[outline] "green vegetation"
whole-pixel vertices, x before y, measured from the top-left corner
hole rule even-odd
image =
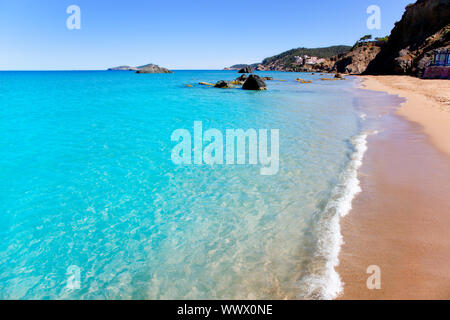
[[[377,45],[381,45],[389,40],[389,36],[383,37],[377,37],[374,39],[373,40],[372,35],[365,35],[358,40],[352,48],[351,51],[352,51],[360,47],[364,47],[372,44]]]
[[[259,64],[257,63],[253,64],[239,64],[233,65],[229,68],[237,69],[241,69],[246,67],[250,67],[249,66],[253,68],[257,68],[255,67]]]
[[[267,58],[263,60],[262,64],[265,65],[269,64],[278,60],[278,64],[289,66],[295,62],[295,56],[301,56],[306,55],[311,56],[315,56],[319,58],[330,58],[337,55],[348,52],[352,48],[349,46],[339,45],[341,46],[335,46],[320,48],[302,48],[292,49],[272,57]]]
[[[384,36],[386,37],[379,37],[375,38],[376,41],[381,42],[387,42],[389,38],[389,36]]]
[[[364,42],[372,39],[372,35],[366,35],[362,37],[361,37],[359,41],[357,42]]]

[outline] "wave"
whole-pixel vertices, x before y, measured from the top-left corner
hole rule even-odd
[[[363,158],[367,148],[367,138],[371,133],[363,133],[352,138],[351,141],[353,148],[353,152],[350,157],[350,161],[344,170],[340,178],[339,183],[332,192],[332,196],[321,213],[318,225],[320,237],[318,240],[316,254],[316,261],[322,262],[313,274],[308,275],[302,282],[305,290],[302,295],[305,299],[314,299],[331,300],[337,298],[343,291],[343,283],[339,275],[335,269],[339,264],[339,255],[343,241],[340,224],[340,219],[349,213],[352,208],[352,202],[355,196],[362,191],[358,177],[358,171],[362,164]]]

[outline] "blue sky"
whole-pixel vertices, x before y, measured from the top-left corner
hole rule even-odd
[[[264,58],[297,47],[319,47],[342,44],[351,45],[364,34],[384,36],[389,34],[394,25],[402,16],[405,6],[414,0],[314,0],[310,1],[298,0],[229,0],[225,1],[211,0],[157,0],[108,0],[0,0],[0,70],[67,70],[100,69],[120,65],[140,65],[152,62],[173,69],[216,69],[234,64],[259,62]],[[66,12],[67,7],[74,4],[81,8],[81,30],[68,30],[65,22],[69,16]],[[367,30],[367,6],[374,4],[381,8],[381,30]]]

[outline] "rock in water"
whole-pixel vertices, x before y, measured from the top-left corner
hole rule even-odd
[[[219,88],[232,88],[231,84],[229,82],[222,80],[218,81],[214,86],[214,87]]]
[[[238,85],[243,85],[246,79],[247,79],[247,75],[246,74],[242,74],[242,75],[231,82],[231,84]]]
[[[243,81],[243,82],[247,79],[247,75],[245,74],[243,74],[239,77],[235,79],[238,81]]]
[[[242,89],[247,90],[266,90],[267,88],[266,84],[262,78],[257,75],[252,75],[254,74],[250,75],[244,83],[242,87]]]
[[[343,75],[339,73],[336,73],[335,77],[333,78],[338,79],[345,79]]]
[[[253,71],[251,67],[250,66],[246,66],[248,67],[245,67],[239,70],[238,73],[253,73]]]
[[[137,68],[139,69],[135,72],[138,73],[174,73],[166,68],[160,67],[158,65],[150,64]]]

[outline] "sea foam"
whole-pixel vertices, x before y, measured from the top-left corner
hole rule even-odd
[[[325,259],[323,266],[316,272],[303,279],[302,286],[306,286],[306,291],[303,292],[301,298],[331,300],[336,298],[343,293],[343,283],[339,275],[335,269],[339,264],[339,255],[341,247],[344,242],[341,232],[340,219],[348,214],[352,208],[352,202],[355,196],[362,191],[358,177],[358,169],[361,167],[364,155],[367,149],[367,138],[370,133],[365,132],[351,139],[351,143],[353,148],[353,152],[350,156],[350,161],[340,177],[340,181],[333,191],[332,195],[325,208],[319,221],[320,237],[318,241],[316,254],[319,261]]]

